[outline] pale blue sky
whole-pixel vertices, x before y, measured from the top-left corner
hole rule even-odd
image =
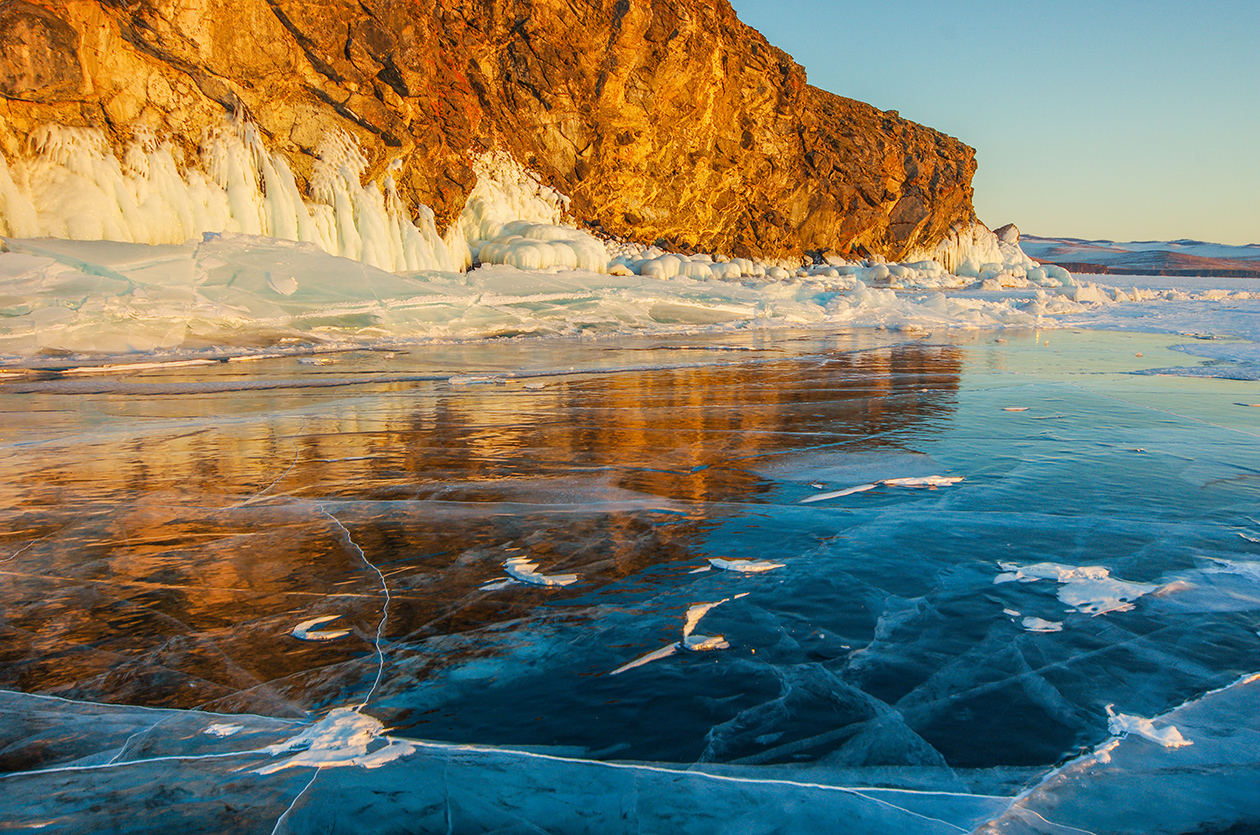
[[[1260,0],[1019,2],[1015,0],[875,0],[732,0],[738,15],[804,66],[813,85],[867,102],[951,134],[977,149],[979,168],[974,181],[976,212],[991,228],[1011,221],[1030,234],[1123,240],[1197,239],[1230,244],[1260,243]]]

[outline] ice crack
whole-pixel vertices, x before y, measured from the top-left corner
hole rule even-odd
[[[387,621],[391,599],[389,588],[384,575],[376,565],[368,560],[362,549],[354,541],[349,531],[339,519],[320,505],[318,511],[327,517],[336,525],[340,532],[340,537],[347,548],[353,550],[364,563],[379,576],[385,598],[382,608],[382,614],[375,633],[374,644],[378,659],[378,668],[375,680],[367,695],[355,711],[360,711],[365,708],[377,689],[383,676],[384,666],[383,650],[381,644],[383,632]]]

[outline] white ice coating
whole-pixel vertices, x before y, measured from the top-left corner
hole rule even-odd
[[[352,138],[336,130],[323,137],[311,175],[309,196],[303,195],[283,156],[268,151],[254,125],[237,120],[204,134],[197,165],[184,165],[177,148],[143,134],[131,143],[120,160],[109,151],[100,130],[49,125],[34,131],[30,140],[33,157],[11,164],[0,162],[0,234],[16,237],[46,237],[180,245],[207,232],[239,233],[312,243],[328,253],[360,261],[387,271],[454,270],[461,268],[436,230],[431,211],[420,206],[418,218],[410,218],[396,191],[391,170],[377,183],[361,184],[368,162]]]
[[[1108,569],[1098,566],[1076,567],[1052,563],[1041,563],[1025,566],[1009,563],[999,563],[1004,572],[993,579],[995,584],[1014,582],[1030,583],[1045,579],[1053,580],[1060,584],[1057,597],[1064,603],[1083,614],[1097,615],[1134,609],[1133,601],[1160,588],[1156,585],[1123,581],[1111,577]]]
[[[505,152],[495,151],[479,156],[472,164],[478,179],[455,226],[459,237],[466,241],[470,263],[502,264],[525,270],[561,268],[603,273],[608,267],[608,255],[603,243],[592,235],[561,223],[568,204],[568,198],[547,186]]]
[[[291,757],[257,769],[254,773],[265,775],[293,767],[328,768],[353,766],[376,768],[413,752],[417,745],[385,737],[385,727],[377,720],[352,708],[339,708],[332,711],[321,720],[290,739],[267,747],[266,752],[272,756],[293,753]]]

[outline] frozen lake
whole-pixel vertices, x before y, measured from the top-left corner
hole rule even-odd
[[[1101,324],[1133,330],[792,330],[500,340],[104,368],[49,357],[9,364],[0,387],[0,780],[5,790],[4,828],[50,831],[853,832],[1240,832],[1260,821],[1258,712],[1260,648],[1260,394],[1253,377],[1203,374],[1254,367],[1253,344],[1164,334],[1168,301],[1153,324],[1135,303]],[[1245,336],[1255,314],[1240,302],[1229,331]]]

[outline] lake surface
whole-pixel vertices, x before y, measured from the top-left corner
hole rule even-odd
[[[1228,720],[1260,685],[1234,683],[1260,669],[1260,407],[1255,382],[1139,372],[1212,363],[1175,349],[1186,337],[1105,331],[815,332],[784,329],[710,335],[513,340],[117,368],[48,363],[10,368],[0,387],[0,684],[0,766],[11,803],[4,827],[112,831],[271,831],[792,831],[839,826],[849,831],[1063,831],[1122,813],[1115,796],[1146,810],[1152,770],[1192,771],[1212,810],[1165,814],[1133,831],[1201,832],[1260,821],[1260,804],[1235,782],[1256,765],[1255,718]],[[1166,746],[1136,732],[1114,747],[1114,714],[1180,728],[1192,745]],[[127,816],[119,810],[161,802],[163,815]]]

